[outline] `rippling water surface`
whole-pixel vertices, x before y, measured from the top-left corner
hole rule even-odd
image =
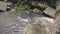
[[[23,31],[25,27],[25,26],[30,25],[33,23],[37,22],[35,21],[38,20],[41,16],[42,18],[42,15],[32,14],[24,14],[26,13],[22,14],[18,12],[11,13],[7,12],[3,12],[3,14],[1,11],[0,16],[0,34],[24,34],[24,31]],[[26,22],[23,20],[27,20],[27,16],[31,21],[30,22]],[[21,21],[17,18],[20,17],[21,17],[22,20]],[[37,17],[37,18],[36,19],[36,17]]]

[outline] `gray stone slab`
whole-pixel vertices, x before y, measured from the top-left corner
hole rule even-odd
[[[54,17],[56,12],[56,10],[50,7],[49,7],[45,9],[44,12],[46,14],[52,17]]]

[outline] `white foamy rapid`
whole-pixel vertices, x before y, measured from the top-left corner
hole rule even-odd
[[[38,21],[43,19],[49,21],[50,23],[54,23],[54,19],[46,17],[36,17],[34,18],[37,22]]]

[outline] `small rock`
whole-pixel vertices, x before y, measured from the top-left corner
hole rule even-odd
[[[5,12],[6,8],[6,3],[0,1],[0,10],[4,10]]]
[[[7,8],[11,8],[6,5],[11,5],[13,4],[9,2],[5,3],[1,1],[0,2],[0,10],[6,11]]]
[[[37,3],[38,6],[43,8],[47,8],[49,6],[45,3]]]
[[[7,2],[7,5],[12,5],[12,3],[11,2]]]
[[[30,4],[34,6],[37,6],[37,1],[33,2],[35,1],[30,1]]]
[[[34,14],[35,13],[39,13],[40,11],[40,10],[36,8],[32,10]]]
[[[55,17],[56,10],[50,7],[49,7],[45,9],[44,12],[46,14],[52,17]]]
[[[56,10],[59,11],[60,9],[60,5],[57,5]]]
[[[59,11],[60,9],[60,1],[57,1],[57,5],[56,10]]]

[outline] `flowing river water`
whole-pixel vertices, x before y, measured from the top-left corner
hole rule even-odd
[[[1,12],[0,15],[0,34],[24,34],[23,29],[24,31],[24,27],[29,24],[30,24],[32,23],[27,23],[23,21],[24,22],[19,21],[18,18],[19,17],[23,17],[21,18],[26,19],[26,17],[29,17],[31,19],[35,17],[35,16],[39,16],[38,15],[30,14],[22,14],[18,12],[11,13],[7,12]],[[33,19],[33,21],[34,21],[34,20]],[[31,22],[32,22],[32,21],[31,20]]]
[[[24,34],[24,30],[25,26],[30,25],[33,23],[36,23],[39,18],[43,16],[44,15],[33,14],[32,13],[30,14],[23,13],[22,15],[20,12],[11,12],[13,13],[5,12],[1,12],[0,15],[0,34]],[[28,23],[27,20],[28,22],[27,18],[27,16],[30,20]],[[21,16],[21,20],[20,18]],[[26,19],[26,23],[25,21]],[[36,17],[37,17],[37,18],[36,19]],[[20,19],[20,20],[19,21],[19,19]]]

